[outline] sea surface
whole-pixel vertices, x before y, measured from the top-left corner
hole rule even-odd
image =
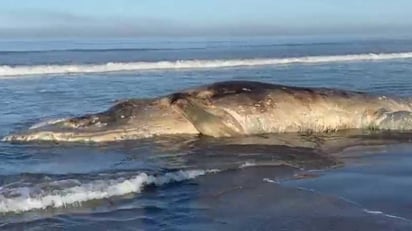
[[[40,143],[14,144],[0,141],[0,230],[412,230],[412,145],[408,134],[359,133],[354,130],[339,133],[319,134],[283,134],[221,139],[193,136],[167,137],[99,144],[65,143]],[[328,87],[362,91],[383,95],[412,96],[412,38],[316,37],[263,37],[239,38],[189,38],[0,40],[0,137],[58,119],[106,110],[118,100],[159,96],[190,87],[226,80],[250,80],[299,86]]]

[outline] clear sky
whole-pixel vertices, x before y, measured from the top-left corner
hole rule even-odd
[[[0,0],[0,37],[59,37],[63,36],[96,37],[104,36],[115,37],[146,36],[180,36],[193,35],[197,36],[264,35],[300,35],[354,33],[400,33],[412,30],[412,0],[66,0]]]

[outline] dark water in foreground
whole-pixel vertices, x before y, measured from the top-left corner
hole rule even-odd
[[[18,144],[0,143],[0,229],[5,230],[274,230],[412,230],[412,171],[411,134],[362,134],[353,130],[342,133],[322,135],[272,135],[227,139],[215,139],[203,137],[171,137],[103,144]],[[275,39],[257,40],[245,39],[238,41],[185,41],[180,43],[125,41],[95,42],[39,42],[26,44],[26,51],[12,49],[21,45],[2,42],[3,52],[0,59],[0,75],[6,67],[15,67],[13,76],[0,76],[0,136],[24,129],[43,121],[104,110],[119,99],[160,96],[180,89],[223,80],[253,80],[301,86],[324,86],[412,97],[412,59],[399,56],[412,50],[412,42],[408,40],[380,41],[346,41],[316,42],[306,40],[294,43],[286,43]],[[56,74],[44,65],[57,65],[57,70],[66,70],[64,65],[105,65],[109,62],[156,62],[165,60],[173,62],[180,59],[201,61],[193,68],[176,68],[87,73],[77,72]],[[255,58],[283,59],[284,64],[218,67],[206,65],[208,60],[256,59]],[[356,58],[343,62],[335,57],[350,54],[360,55],[381,52],[393,53],[390,59],[367,60]],[[306,57],[311,63],[287,63],[290,57]],[[33,67],[40,68],[43,74],[27,75],[24,71]],[[329,56],[325,61],[318,62],[317,56]],[[81,66],[81,70],[97,66]],[[150,50],[159,46],[162,50]]]

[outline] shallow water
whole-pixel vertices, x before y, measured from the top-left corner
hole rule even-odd
[[[94,228],[105,230],[156,230],[160,229],[191,230],[231,229],[250,230],[410,230],[412,226],[410,190],[412,186],[410,134],[368,134],[349,131],[344,133],[320,135],[271,135],[226,139],[217,139],[202,137],[170,137],[102,144],[60,144],[42,143],[18,144],[0,143],[0,228],[8,230],[88,230]],[[117,72],[25,75],[0,76],[0,136],[26,129],[35,124],[43,121],[105,110],[118,99],[152,97],[167,94],[181,89],[222,80],[253,80],[301,86],[332,87],[370,92],[383,95],[412,96],[411,68],[412,59],[399,57],[383,60],[365,60],[335,61],[333,55],[412,52],[412,40],[306,40],[289,42],[273,38],[257,39],[241,39],[162,41],[115,41],[44,41],[0,42],[1,53],[0,65],[18,66],[83,64],[104,65],[108,62],[149,62],[185,60],[219,60],[332,56],[332,60],[319,63],[297,63],[245,66],[139,70]]]

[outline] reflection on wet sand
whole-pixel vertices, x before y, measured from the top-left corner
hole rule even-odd
[[[350,149],[368,149],[385,145],[404,143],[409,143],[412,134],[408,133],[381,132],[353,130],[340,131],[342,132],[302,134],[295,133],[273,134],[219,139],[207,137],[188,136],[184,137],[166,137],[147,140],[144,143],[122,144],[123,151],[130,152],[132,156],[137,154],[136,158],[142,158],[139,150],[145,147],[151,150],[149,159],[158,160],[162,160],[165,168],[217,168],[222,169],[237,168],[243,166],[287,166],[299,169],[323,169],[342,165],[341,157],[344,151]]]

